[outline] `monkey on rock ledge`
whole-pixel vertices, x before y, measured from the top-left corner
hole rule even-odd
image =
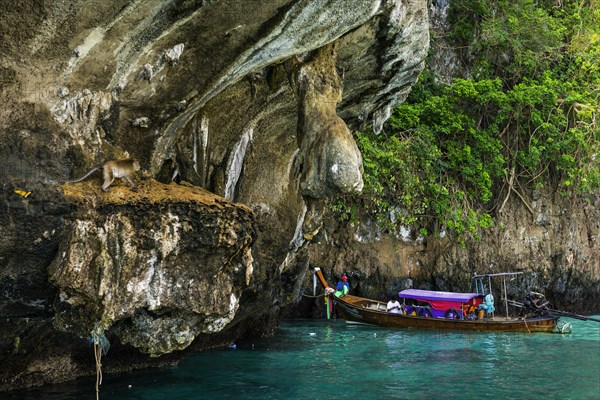
[[[83,176],[74,180],[67,181],[64,183],[74,183],[79,182],[85,179],[97,170],[102,169],[103,171],[103,177],[104,181],[102,185],[102,191],[107,192],[109,187],[114,181],[117,178],[127,182],[131,186],[133,191],[137,191],[137,187],[135,183],[132,179],[136,172],[140,170],[140,165],[138,161],[131,159],[126,159],[124,160],[115,160],[96,165]]]

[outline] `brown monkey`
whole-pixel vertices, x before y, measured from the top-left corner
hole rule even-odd
[[[108,188],[113,182],[115,178],[118,178],[128,182],[134,191],[137,191],[137,187],[132,178],[135,174],[135,172],[140,170],[140,165],[137,160],[129,159],[124,160],[117,160],[105,162],[105,163],[96,165],[83,176],[77,179],[64,182],[67,183],[74,183],[79,182],[85,179],[97,170],[103,168],[103,177],[104,181],[102,185],[102,190],[106,193]]]

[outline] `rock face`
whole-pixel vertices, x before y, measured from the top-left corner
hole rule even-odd
[[[342,98],[342,86],[336,71],[335,63],[337,59],[338,43],[333,43],[316,51],[311,61],[303,63],[294,74],[300,106],[299,111],[298,139],[302,161],[306,160],[301,178],[301,190],[304,195],[315,199],[331,197],[345,193],[362,190],[362,159],[360,153],[346,124],[336,113],[336,107]]]
[[[94,328],[111,339],[111,361],[103,366],[108,370],[121,370],[176,359],[166,353],[185,348],[201,349],[230,342],[243,334],[270,334],[281,308],[297,300],[307,272],[307,243],[320,229],[323,201],[329,196],[362,188],[361,158],[349,132],[371,120],[379,130],[393,105],[403,101],[421,71],[429,44],[426,0],[304,0],[242,1],[172,0],[62,1],[17,1],[0,3],[0,100],[0,180],[3,184],[0,218],[0,363],[0,390],[68,379],[94,372],[94,361],[86,339]],[[139,159],[146,179],[135,194],[119,185],[106,194],[99,191],[100,183],[94,180],[68,187],[58,183],[80,176],[96,163],[128,157]]]
[[[326,276],[333,280],[344,272],[349,276],[354,292],[367,297],[384,299],[411,285],[419,289],[462,291],[469,291],[473,273],[494,273],[512,271],[524,273],[508,285],[509,298],[521,299],[531,290],[544,293],[547,299],[558,309],[580,313],[600,313],[600,212],[600,203],[596,197],[589,203],[582,199],[566,198],[557,193],[533,193],[529,205],[533,215],[515,195],[509,199],[503,213],[497,217],[497,226],[485,233],[480,241],[470,242],[461,247],[448,238],[419,238],[416,233],[407,231],[407,235],[397,237],[381,231],[367,218],[355,226],[342,226],[336,221],[325,218],[324,227],[314,239],[315,244],[310,247],[310,261],[322,267]],[[491,283],[497,297],[500,289],[500,280]]]
[[[67,221],[58,253],[49,268],[49,280],[60,292],[54,307],[57,311],[54,325],[59,330],[75,332],[83,338],[93,331],[104,332],[113,328],[121,343],[130,344],[153,357],[186,348],[198,334],[220,332],[236,315],[243,290],[250,286],[253,269],[251,249],[256,234],[251,210],[200,189],[178,185],[166,185],[155,182],[144,182],[135,194],[121,187],[105,195],[89,196],[94,190],[93,184],[84,183],[65,187],[65,197],[77,203],[77,209]]]

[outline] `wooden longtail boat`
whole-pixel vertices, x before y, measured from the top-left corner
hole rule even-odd
[[[334,296],[333,291],[328,284],[319,268],[315,268],[315,274],[330,297],[334,299],[336,309],[340,317],[350,323],[361,323],[377,325],[386,327],[446,330],[478,331],[483,332],[523,332],[527,333],[540,332],[550,333],[565,330],[557,327],[558,315],[539,315],[521,318],[495,315],[488,317],[481,318],[481,312],[477,312],[477,319],[468,319],[463,310],[470,306],[478,306],[482,301],[482,294],[472,293],[463,293],[410,290],[401,292],[399,297],[420,300],[419,304],[429,304],[422,306],[417,305],[403,306],[403,313],[393,313],[386,311],[388,303],[347,294],[339,297]],[[491,277],[491,274],[475,276],[478,278]],[[507,273],[505,274],[492,274],[495,276],[517,274]],[[504,281],[504,290],[506,293],[506,286]]]

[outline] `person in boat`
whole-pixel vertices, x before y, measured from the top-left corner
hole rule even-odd
[[[476,320],[477,318],[476,312],[477,310],[476,305],[468,303],[470,304],[464,304],[463,307],[463,314],[465,319],[470,320]]]
[[[397,313],[395,314],[401,313],[401,305],[398,300],[398,298],[395,294],[387,304],[386,311],[392,313]]]
[[[478,310],[485,310],[486,314],[488,317],[493,313],[495,309],[494,302],[494,296],[490,293],[484,297],[484,302],[483,302],[478,306]]]
[[[336,292],[334,293],[336,297],[339,297],[348,293],[350,289],[347,276],[343,274],[336,286]]]

